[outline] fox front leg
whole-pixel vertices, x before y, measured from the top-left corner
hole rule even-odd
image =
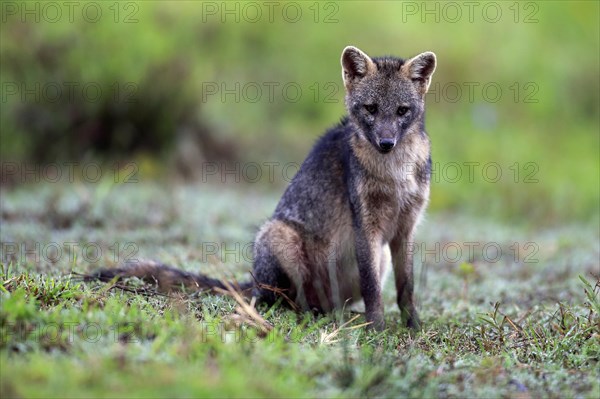
[[[380,273],[380,262],[383,249],[381,244],[381,240],[377,237],[368,237],[360,228],[355,231],[356,240],[355,243],[357,263],[359,272],[361,294],[364,301],[367,322],[371,322],[370,327],[380,331],[385,328],[382,297],[382,291]]]
[[[413,235],[413,224],[400,229],[390,244],[397,296],[397,302],[403,318],[407,327],[417,330],[421,328],[420,320],[414,304],[414,288],[412,243]]]

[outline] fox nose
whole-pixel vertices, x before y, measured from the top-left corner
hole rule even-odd
[[[382,150],[386,152],[390,151],[395,145],[395,141],[396,140],[384,138],[386,139],[380,139],[379,142],[379,146],[381,149]]]

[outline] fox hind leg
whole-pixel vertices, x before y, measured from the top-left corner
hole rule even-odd
[[[291,284],[288,277],[281,267],[279,261],[265,240],[258,240],[255,244],[255,254],[253,270],[253,274],[256,281],[252,294],[261,302],[271,305],[277,301],[278,297],[277,293],[270,287],[285,291],[289,291]]]
[[[327,284],[315,284],[311,279],[311,274],[304,240],[300,233],[291,226],[280,220],[271,220],[264,225],[256,237],[255,248],[254,273],[258,283],[278,287],[276,288],[287,290],[286,295],[304,310],[310,309],[319,311],[327,308],[326,288]],[[271,290],[265,288],[255,287],[255,294],[259,299],[273,303],[277,295]]]

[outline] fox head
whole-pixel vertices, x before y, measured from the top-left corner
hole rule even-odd
[[[359,138],[370,142],[379,152],[384,154],[392,151],[406,133],[415,126],[423,123],[424,97],[430,84],[433,73],[436,67],[436,55],[431,52],[425,52],[407,60],[390,57],[371,58],[356,47],[348,46],[343,51],[341,59],[344,83],[346,90],[346,105],[351,121],[355,124]]]

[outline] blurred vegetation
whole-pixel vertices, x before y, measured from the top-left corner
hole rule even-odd
[[[574,218],[598,218],[599,188],[599,4],[595,2],[554,2],[500,3],[501,16],[497,22],[489,22],[494,10],[484,13],[486,3],[477,3],[470,22],[468,9],[462,7],[460,19],[443,3],[427,3],[429,8],[440,12],[424,13],[422,2],[296,3],[294,10],[279,2],[271,14],[262,2],[234,3],[169,2],[99,3],[103,15],[94,23],[83,17],[84,2],[75,10],[71,23],[66,9],[56,23],[50,10],[36,23],[35,17],[3,6],[0,51],[2,95],[0,150],[3,161],[20,161],[41,164],[58,160],[151,160],[157,165],[182,166],[188,171],[205,160],[271,161],[301,161],[315,139],[344,114],[339,58],[342,48],[352,43],[372,55],[390,54],[407,57],[429,49],[437,53],[439,63],[428,99],[428,128],[433,144],[434,170],[431,210],[464,210],[518,220],[524,217],[540,223],[555,223]],[[482,168],[495,161],[502,174],[496,182],[494,170]],[[465,162],[479,162],[470,180]],[[453,161],[461,167],[462,176],[454,180]],[[295,22],[295,9],[300,8],[300,18]],[[502,90],[496,102],[494,87]],[[296,101],[294,88],[302,90]],[[256,6],[263,13],[256,19]]]

